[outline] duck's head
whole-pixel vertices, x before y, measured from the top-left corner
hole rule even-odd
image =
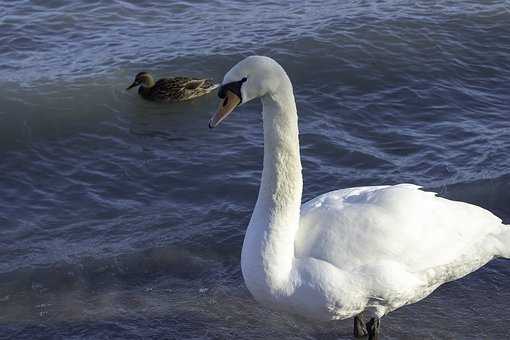
[[[209,127],[213,128],[217,126],[224,120],[239,106],[256,98],[264,96],[268,94],[275,93],[282,83],[282,79],[289,79],[281,66],[271,58],[262,56],[250,56],[241,61],[228,71],[223,80],[218,92],[218,95],[221,100],[218,110],[211,118],[209,122]]]
[[[125,89],[128,90],[134,87],[142,85],[146,87],[150,87],[154,85],[154,81],[152,77],[149,73],[145,72],[141,72],[136,75],[136,76],[133,82],[130,86]]]

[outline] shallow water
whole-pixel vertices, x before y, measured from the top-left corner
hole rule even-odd
[[[165,105],[144,102],[134,93],[123,91],[138,71],[147,70],[158,76],[174,75],[207,76],[221,82],[224,73],[245,55],[269,54],[285,67],[293,82],[299,111],[304,180],[304,201],[334,188],[411,182],[436,190],[444,196],[479,204],[510,223],[510,24],[510,6],[502,1],[427,2],[384,1],[376,3],[355,0],[338,6],[335,1],[282,2],[182,1],[152,5],[147,1],[87,1],[80,4],[54,0],[0,2],[0,193],[0,338],[32,339],[37,338],[260,338],[351,339],[351,320],[322,325],[265,309],[253,301],[243,284],[238,261],[244,233],[257,194],[262,163],[262,129],[259,103],[246,104],[217,130],[207,130],[208,117],[218,104],[214,94],[185,104]],[[510,261],[497,259],[484,268],[456,282],[444,285],[422,302],[401,309],[382,319],[384,339],[498,339],[510,337],[506,321],[510,318]]]

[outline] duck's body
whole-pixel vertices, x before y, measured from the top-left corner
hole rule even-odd
[[[246,285],[256,300],[276,308],[320,320],[345,319],[366,312],[373,318],[366,326],[358,316],[355,320],[355,335],[369,334],[371,340],[377,338],[380,317],[404,305],[415,302],[427,296],[441,284],[461,277],[477,269],[496,256],[510,257],[510,228],[490,212],[474,205],[447,200],[410,184],[353,188],[329,192],[301,205],[303,181],[301,171],[297,115],[292,86],[283,68],[269,57],[247,57],[228,72],[219,93],[226,99],[210,122],[211,127],[217,126],[238,104],[261,96],[263,106],[264,142],[264,163],[258,199],[246,233],[241,256],[241,266]]]
[[[139,85],[138,94],[147,100],[162,102],[177,102],[189,100],[202,96],[209,93],[219,86],[209,79],[201,79],[185,77],[164,78],[154,81],[151,75],[146,72],[141,72],[135,77],[135,81],[133,83],[128,89]]]

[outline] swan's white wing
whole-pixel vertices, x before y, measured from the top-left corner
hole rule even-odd
[[[494,256],[508,253],[509,249],[501,240],[505,227],[501,220],[488,211],[470,204],[453,201],[438,197],[434,193],[422,191],[417,185],[401,184],[393,186],[363,187],[333,191],[322,195],[304,204],[301,211],[300,227],[295,239],[295,250],[297,258],[315,258],[325,261],[346,272],[354,272],[363,268],[377,268],[377,264],[394,264],[410,273],[425,274],[430,285],[461,277],[483,265]]]

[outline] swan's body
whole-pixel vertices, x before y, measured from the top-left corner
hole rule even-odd
[[[127,88],[128,90],[134,87],[138,86],[138,92],[140,96],[147,100],[162,102],[177,102],[190,100],[204,95],[209,93],[219,86],[209,79],[201,79],[185,77],[164,78],[154,81],[153,77],[148,72],[141,72],[136,75],[134,82]]]
[[[489,212],[473,205],[436,197],[433,193],[421,191],[417,186],[405,184],[390,186],[352,188],[326,193],[302,205],[299,224],[294,241],[295,258],[286,289],[293,285],[293,293],[278,298],[272,291],[270,302],[286,309],[324,320],[349,318],[369,309],[379,317],[403,305],[415,302],[428,295],[441,284],[461,277],[477,269],[497,255],[509,254],[508,245],[500,241],[509,234],[502,226],[501,221]],[[250,259],[243,258],[243,272],[246,277],[250,277]],[[253,277],[247,285],[254,291],[263,286]],[[247,237],[243,250],[248,249],[251,240]]]
[[[261,96],[263,106],[264,142],[264,163],[259,195],[246,234],[242,251],[241,266],[246,285],[256,300],[278,309],[321,320],[342,319],[355,316],[365,311],[378,318],[399,307],[422,299],[443,283],[459,278],[477,269],[496,256],[510,257],[510,228],[490,212],[474,205],[440,198],[411,184],[343,189],[324,194],[302,205],[302,180],[298,133],[298,120],[291,82],[282,67],[270,58],[257,56],[247,58],[232,68],[225,77],[223,84],[227,89],[225,101],[211,121],[211,128],[217,125],[237,106],[233,93],[238,86],[239,104]]]

